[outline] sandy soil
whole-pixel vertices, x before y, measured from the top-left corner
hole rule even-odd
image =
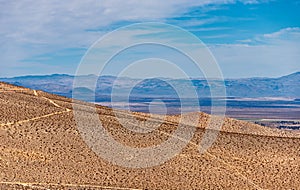
[[[298,133],[286,132],[244,122],[226,118],[215,142],[205,153],[200,154],[198,150],[203,136],[208,130],[215,131],[207,128],[207,124],[212,117],[203,113],[194,113],[190,115],[192,120],[194,114],[200,114],[200,119],[193,137],[186,147],[178,155],[159,166],[141,169],[126,168],[113,164],[94,153],[83,140],[77,127],[72,110],[72,100],[70,99],[33,90],[0,83],[0,103],[1,107],[0,122],[0,189],[297,189],[300,185],[300,141]],[[160,116],[116,110],[115,111],[106,107],[96,106],[96,109],[105,128],[115,140],[127,146],[140,148],[158,145],[173,136],[179,121],[179,116],[168,116],[162,121]],[[127,122],[136,127],[143,127],[140,122],[149,121],[146,127],[151,128],[156,122],[162,122],[161,126],[146,134],[133,132],[123,127],[115,116],[116,111]],[[95,106],[93,104],[75,101],[76,105],[82,105],[81,113],[86,115],[87,126],[93,124],[89,117],[88,107]],[[132,115],[139,121],[132,121]],[[187,121],[186,128],[190,127]]]

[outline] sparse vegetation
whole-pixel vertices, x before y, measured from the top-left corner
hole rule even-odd
[[[26,93],[21,92],[16,87],[8,85],[0,94],[1,109],[0,146],[0,188],[5,189],[21,188],[26,189],[34,189],[38,187],[54,189],[104,189],[111,188],[116,189],[120,188],[153,189],[209,189],[213,188],[226,189],[297,189],[300,185],[298,178],[300,174],[300,139],[298,133],[286,132],[232,119],[226,118],[222,129],[212,147],[205,154],[200,154],[198,149],[210,116],[199,112],[201,119],[192,140],[180,154],[162,165],[144,169],[136,169],[126,168],[114,165],[98,156],[85,144],[80,135],[72,112],[65,109],[72,109],[71,99],[45,93],[39,91],[37,96],[29,89],[25,89]],[[143,134],[130,131],[121,126],[112,109],[97,105],[97,110],[100,119],[107,130],[116,140],[125,145],[133,147],[147,147],[156,145],[167,140],[178,126],[179,116],[173,115],[167,116],[160,127],[149,133]],[[151,115],[144,113],[134,113],[127,111],[115,110],[127,121],[139,128],[141,123],[150,118],[151,122],[145,126],[150,128],[160,121],[159,115]],[[83,107],[80,112],[85,118],[87,126],[96,124],[90,118],[90,113],[84,109],[94,104],[75,101]],[[56,112],[60,114],[51,115],[21,123],[17,121],[38,117]],[[139,119],[135,122],[130,119],[131,116]],[[54,105],[50,100],[62,107],[61,108]],[[12,87],[14,92],[8,92]],[[12,121],[16,123],[5,125]],[[185,127],[190,127],[188,122]]]

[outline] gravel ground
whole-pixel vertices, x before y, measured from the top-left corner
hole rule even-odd
[[[200,119],[196,127],[194,135],[182,151],[161,165],[147,168],[129,168],[116,165],[98,155],[90,149],[81,136],[72,111],[72,100],[38,91],[36,96],[32,90],[0,83],[1,124],[0,131],[0,189],[297,189],[300,185],[300,141],[298,133],[290,133],[264,127],[232,119],[226,118],[216,140],[205,153],[199,154],[199,146],[205,134],[210,131],[212,135],[217,131],[206,127],[212,116],[202,113],[193,113],[186,115],[188,118],[184,124],[188,133],[190,125],[197,114]],[[158,115],[115,110],[97,105],[96,109],[103,126],[115,140],[129,147],[139,148],[152,147],[160,144],[174,136],[180,117],[175,115],[162,118]],[[91,117],[89,109],[93,104],[74,101],[78,105],[82,105],[79,113],[85,116],[84,120],[87,128],[92,125],[97,125]],[[123,127],[115,116],[116,112],[123,120],[138,129],[142,128],[153,129],[148,133],[137,133]],[[116,157],[123,154],[121,152],[116,152]],[[107,150],[115,149],[108,146]],[[161,124],[157,129],[157,123]]]

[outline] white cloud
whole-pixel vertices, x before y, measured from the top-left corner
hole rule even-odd
[[[300,28],[285,28],[270,34],[266,34],[258,36],[253,39],[242,40],[240,44],[227,44],[211,45],[210,47],[218,61],[223,71],[225,76],[236,77],[242,76],[246,77],[257,76],[267,76],[271,77],[275,76],[279,76],[283,73],[288,74],[296,71],[300,71],[300,32]],[[239,72],[232,72],[237,71]]]
[[[2,1],[0,5],[1,13],[0,26],[1,24],[0,33],[3,39],[9,39],[21,43],[45,44],[49,45],[54,44],[75,46],[82,45],[89,45],[98,35],[93,36],[92,32],[88,34],[84,30],[99,28],[107,26],[115,22],[122,21],[153,21],[157,20],[162,21],[168,17],[182,13],[195,6],[204,6],[210,4],[218,4],[233,3],[233,0],[225,1],[216,0],[190,1],[177,0],[167,1],[154,0],[150,1],[128,0],[124,1],[120,0],[89,0],[85,1],[77,0],[69,1],[51,0],[53,1],[43,0],[38,1],[32,0],[25,0],[23,1]],[[252,0],[242,2],[254,2]]]
[[[287,27],[289,28],[285,28],[273,33],[267,34],[262,35],[267,38],[277,38],[282,36],[286,34],[290,34],[288,35],[294,34],[298,35],[300,32],[300,28],[298,27]]]
[[[2,68],[0,75],[13,75],[6,73],[5,67],[11,67],[12,70],[26,65],[21,60],[34,56],[61,50],[68,48],[88,47],[108,30],[112,30],[110,26],[114,23],[125,21],[139,22],[140,21],[163,21],[167,18],[180,15],[193,7],[204,6],[209,5],[228,4],[236,2],[236,0],[204,0],[200,1],[196,0],[187,1],[181,0],[172,0],[168,1],[154,0],[149,1],[131,0],[88,0],[84,1],[80,0],[65,1],[57,0],[34,0],[12,1],[0,0],[0,46],[1,56],[0,60]],[[241,1],[246,4],[251,3],[258,3],[258,1],[249,0]],[[101,32],[88,32],[89,29],[100,29],[104,30]]]
[[[287,27],[289,28],[285,28],[273,33],[268,34],[264,34],[262,39],[261,37],[259,40],[266,42],[266,43],[271,41],[277,40],[274,42],[281,42],[285,40],[292,41],[300,39],[300,28],[298,27]]]
[[[157,0],[150,1],[128,0],[124,1],[120,0],[89,0],[85,1],[79,0],[68,1],[52,0],[42,0],[38,1],[32,0],[26,0],[22,1],[1,1],[0,6],[0,43],[1,41],[0,50],[2,52],[1,61],[1,65],[9,63],[10,65],[21,64],[20,60],[28,58],[32,56],[68,48],[85,47],[89,46],[102,35],[108,31],[98,32],[87,32],[86,29],[92,29],[103,28],[119,21],[151,21],[158,20],[162,21],[168,17],[186,11],[189,7],[208,4],[213,1],[187,1],[175,0],[166,2]],[[2,68],[3,75],[5,73]]]
[[[3,1],[0,6],[1,12],[0,29],[0,33],[3,38],[14,40],[20,43],[49,44],[66,44],[71,43],[71,45],[86,45],[92,42],[88,39],[91,34],[87,34],[84,30],[99,28],[107,26],[115,22],[122,21],[146,21],[161,20],[178,13],[184,11],[190,7],[204,5],[212,1],[203,1],[199,2],[195,1],[188,2],[177,0],[167,2],[158,0],[150,1],[145,1],[129,0],[125,1],[117,0],[105,0],[99,1],[95,0],[83,1],[79,0],[69,1],[63,1],[55,0],[51,1],[43,0],[39,1],[31,0],[23,1]]]

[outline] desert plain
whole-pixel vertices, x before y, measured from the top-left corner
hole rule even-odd
[[[200,118],[192,138],[180,153],[160,165],[144,168],[132,168],[117,165],[95,153],[85,142],[77,125],[73,110],[75,104],[85,108],[94,107],[106,131],[117,141],[129,147],[139,148],[156,146],[174,136],[174,132],[179,124],[179,115],[170,115],[162,118],[158,115],[118,110],[96,105],[26,88],[0,83],[0,189],[298,189],[300,185],[300,133],[296,131],[279,130],[229,118],[225,118],[221,128],[212,146],[203,153],[199,153],[200,142],[206,132],[215,130],[206,126],[212,117],[205,113],[190,113],[191,119],[197,114]],[[150,128],[154,122],[161,122],[161,126],[148,133],[139,133],[128,130],[121,125],[115,113],[129,122],[132,115],[139,121],[146,121]],[[82,109],[79,113],[86,115],[87,125],[93,125],[93,121],[88,119],[90,114],[86,109]],[[189,123],[185,123],[186,127],[190,127]],[[136,128],[142,127],[137,123]]]

